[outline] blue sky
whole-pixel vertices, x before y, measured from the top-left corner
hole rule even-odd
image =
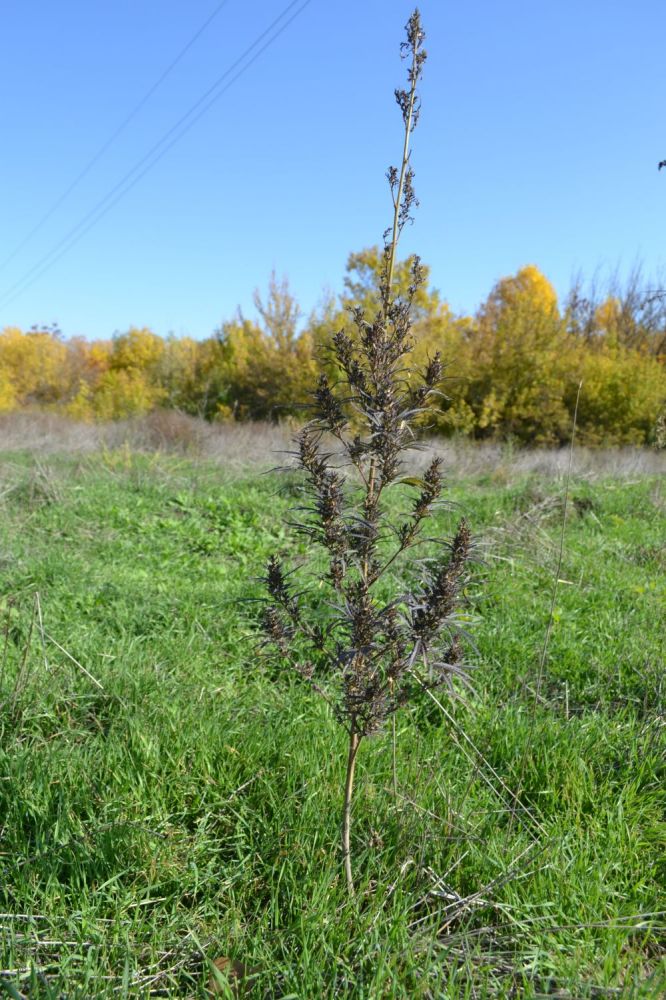
[[[206,337],[240,305],[251,316],[253,288],[265,288],[272,269],[286,275],[305,312],[316,306],[324,288],[340,290],[347,253],[378,242],[390,219],[384,169],[400,155],[400,119],[391,94],[404,77],[397,50],[412,4],[396,0],[312,0],[285,31],[143,178],[59,260],[13,299],[8,294],[149,151],[285,8],[288,0],[229,0],[78,186],[0,273],[0,326],[58,322],[66,336],[107,337],[132,325],[148,325],[158,333]],[[421,122],[414,138],[413,164],[421,207],[402,247],[431,265],[433,283],[456,310],[473,311],[499,277],[535,262],[564,294],[574,272],[629,268],[639,258],[650,276],[665,266],[666,172],[656,166],[666,155],[666,6],[662,0],[503,0],[424,0],[420,6],[428,38]],[[1,131],[0,184],[0,263],[5,261],[157,80],[218,5],[219,0],[58,0],[4,0],[0,38]]]

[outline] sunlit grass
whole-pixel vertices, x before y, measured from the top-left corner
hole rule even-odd
[[[354,824],[358,901],[349,903],[339,873],[339,791],[345,743],[325,708],[289,676],[267,678],[254,646],[256,579],[270,553],[291,546],[284,525],[291,499],[274,476],[229,478],[217,464],[124,451],[74,458],[10,456],[0,465],[2,616],[5,630],[0,730],[0,916],[4,978],[29,997],[203,996],[207,974],[201,956],[230,955],[262,969],[255,993],[300,997],[659,997],[665,988],[664,647],[666,498],[657,479],[574,481],[551,640],[540,684],[538,666],[548,614],[561,512],[561,485],[553,477],[470,478],[452,491],[472,523],[481,558],[468,594],[476,693],[466,704],[443,702],[451,721],[433,704],[398,718],[399,802],[392,800],[389,738],[368,741],[358,762],[364,773]],[[442,530],[451,533],[456,510],[439,515]]]

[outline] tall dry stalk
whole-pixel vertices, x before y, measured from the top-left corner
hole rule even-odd
[[[420,102],[416,91],[426,57],[420,14],[416,9],[408,21],[401,53],[408,60],[407,87],[394,92],[402,116],[404,140],[400,168],[390,167],[387,173],[393,204],[393,224],[386,230],[378,299],[375,310],[351,309],[352,331],[340,330],[330,345],[340,379],[333,384],[322,374],[313,394],[313,418],[297,435],[296,461],[304,476],[308,503],[301,508],[296,530],[320,546],[326,556],[328,596],[319,599],[317,612],[308,614],[309,592],[295,590],[278,557],[270,559],[265,580],[270,596],[262,620],[267,642],[326,700],[349,736],[340,841],[348,893],[354,894],[350,837],[354,781],[358,752],[364,738],[379,732],[398,708],[423,691],[465,676],[455,609],[470,550],[470,532],[463,518],[452,541],[424,536],[424,525],[443,500],[441,459],[433,458],[422,478],[401,477],[402,456],[414,443],[416,422],[435,400],[443,373],[442,360],[435,354],[422,373],[410,366],[412,302],[425,277],[418,256],[411,259],[411,283],[404,297],[395,292],[394,275],[399,238],[416,204],[410,160],[410,139],[419,118]],[[386,601],[378,592],[387,590],[387,572],[407,550],[427,540],[438,545],[440,557],[416,563],[421,584],[411,592],[396,592]],[[416,491],[402,513],[388,517],[384,491],[398,486]]]

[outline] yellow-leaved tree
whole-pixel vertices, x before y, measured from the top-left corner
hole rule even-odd
[[[658,441],[660,419],[666,405],[666,369],[660,347],[664,342],[664,314],[661,294],[646,294],[639,286],[639,274],[633,272],[624,289],[613,288],[599,300],[592,289],[587,297],[581,293],[579,286],[574,286],[567,304],[566,321],[575,341],[576,370],[583,382],[578,415],[578,437],[581,442],[593,445],[651,444]],[[574,403],[570,395],[568,402],[570,411]]]
[[[469,380],[466,393],[466,401],[474,413],[478,436],[512,436],[521,441],[532,443],[558,443],[567,439],[572,428],[566,399],[572,385],[577,384],[573,346],[559,310],[556,292],[546,277],[533,264],[522,268],[513,276],[500,280],[478,312],[476,325],[469,341]]]
[[[43,330],[36,330],[25,333],[17,327],[7,327],[0,334],[0,406],[6,409],[36,405],[50,405],[62,398],[66,384],[67,348],[54,332]]]
[[[94,394],[106,372],[108,373],[112,346],[110,341],[98,341],[88,342],[84,338],[79,337],[68,340],[66,411],[73,419],[85,421],[95,420]]]
[[[312,339],[309,332],[298,333],[300,311],[285,278],[280,283],[272,273],[266,298],[255,292],[254,303],[261,320],[261,325],[244,318],[240,312],[236,319],[222,324],[217,334],[218,349],[209,373],[209,380],[215,383],[217,415],[222,418],[277,420],[302,413],[301,406],[307,400],[316,372]]]
[[[191,401],[196,397],[200,351],[200,344],[192,338],[186,336],[178,338],[169,335],[163,343],[164,348],[156,367],[158,381],[163,393],[163,406],[192,412]]]
[[[92,406],[96,417],[105,421],[142,415],[160,405],[166,393],[160,384],[160,366],[165,350],[165,342],[147,328],[131,328],[125,333],[114,337],[108,361],[108,369],[102,373],[92,395]]]
[[[0,366],[0,413],[5,412],[9,412],[15,409],[17,405],[16,396],[9,372]]]

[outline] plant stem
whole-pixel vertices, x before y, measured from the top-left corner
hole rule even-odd
[[[366,487],[365,506],[365,510],[366,518],[370,516],[372,507],[375,501],[375,487],[377,460],[374,454],[371,459],[369,469]],[[362,569],[362,577],[364,585],[366,589],[370,586],[369,573],[369,555],[366,553],[363,560]]]
[[[350,839],[351,811],[355,766],[357,753],[361,740],[361,736],[356,729],[354,721],[352,723],[349,735],[349,744],[347,770],[344,793],[343,819],[342,826],[342,848],[345,873],[348,892],[350,896],[354,897],[354,888],[351,865]]]
[[[412,76],[409,103],[409,109],[405,129],[402,163],[397,194],[395,201],[392,231],[392,237],[387,284],[387,300],[384,305],[387,306],[393,279],[397,243],[399,236],[399,216],[405,177],[409,160],[409,139],[412,129],[412,122],[416,91],[417,77],[415,72],[417,48],[414,48],[412,55]]]
[[[397,773],[397,737],[396,714],[393,710],[392,717],[392,777],[394,804],[397,804],[398,796]],[[390,686],[392,697],[394,693],[394,682],[390,680]]]

